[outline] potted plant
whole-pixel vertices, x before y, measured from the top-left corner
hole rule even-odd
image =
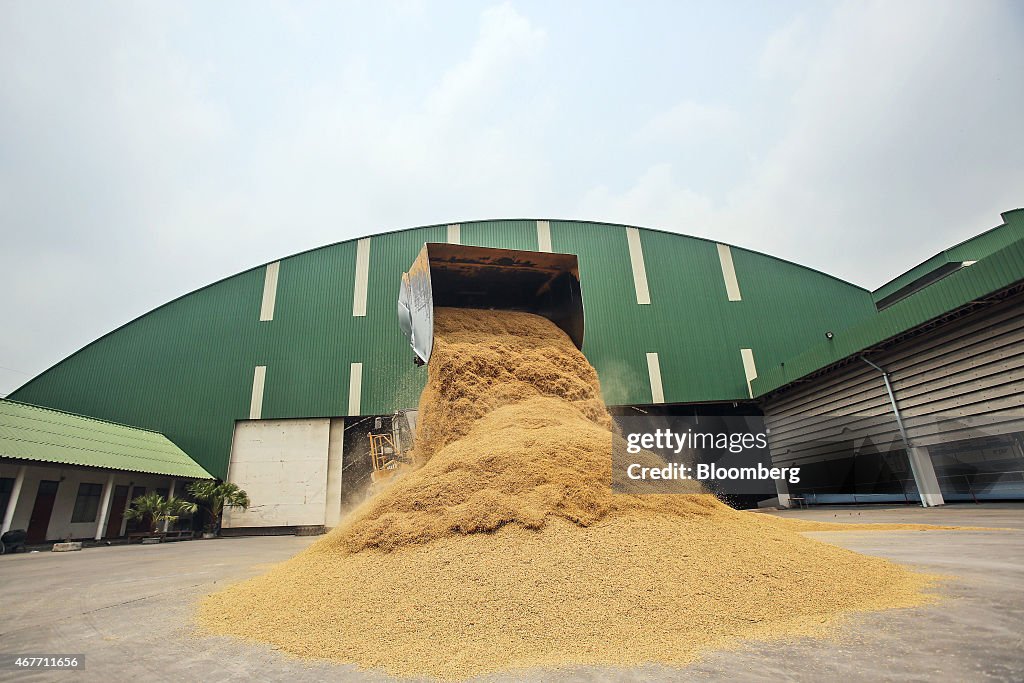
[[[160,524],[165,521],[173,523],[183,514],[195,513],[197,505],[180,498],[171,497],[167,499],[155,492],[150,492],[134,499],[125,514],[125,518],[142,520],[148,519],[150,523],[150,537],[159,539],[158,530]]]
[[[235,484],[227,482],[218,483],[214,481],[198,481],[190,484],[187,489],[190,495],[197,500],[205,502],[204,506],[210,514],[211,521],[204,529],[203,538],[212,538],[219,533],[221,518],[225,507],[235,507],[244,510],[250,506],[250,501],[247,493]]]

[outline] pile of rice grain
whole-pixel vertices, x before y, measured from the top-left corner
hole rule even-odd
[[[204,598],[197,617],[207,631],[266,642],[295,655],[336,660],[400,675],[459,679],[488,672],[536,666],[678,664],[692,661],[702,650],[733,645],[743,639],[823,635],[850,612],[917,606],[931,599],[924,591],[934,580],[882,559],[864,556],[801,536],[794,529],[813,530],[813,526],[734,510],[705,493],[636,496],[610,493],[612,422],[602,403],[597,374],[564,333],[547,320],[530,314],[443,308],[436,312],[436,340],[420,405],[415,469],[363,505],[340,527],[296,557],[261,575]]]

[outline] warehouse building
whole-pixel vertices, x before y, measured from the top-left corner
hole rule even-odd
[[[753,384],[771,433],[772,460],[778,465],[800,466],[805,474],[798,489],[779,491],[783,505],[792,496],[804,502],[892,502],[919,500],[926,506],[951,501],[973,501],[1024,498],[1024,243],[1018,210],[1004,215],[1007,224],[954,246],[886,284],[872,294],[878,314],[833,333],[780,365],[764,367]]]
[[[814,490],[780,491],[779,500],[852,500],[861,493],[934,503],[959,491],[959,441],[970,440],[974,460],[996,468],[1019,467],[1020,423],[1010,418],[1022,406],[1016,338],[1022,327],[1020,289],[1024,274],[1024,210],[1004,213],[1003,224],[926,262],[874,292],[785,260],[713,241],[632,226],[555,220],[506,220],[430,226],[369,236],[308,251],[243,272],[181,297],[100,338],[32,380],[11,395],[16,400],[140,426],[166,435],[214,477],[233,480],[249,492],[254,506],[228,516],[226,525],[246,528],[332,526],[347,506],[357,503],[371,472],[367,434],[410,427],[427,370],[414,364],[408,342],[398,329],[395,310],[402,275],[426,242],[576,254],[586,316],[584,353],[599,372],[606,401],[610,406],[660,406],[666,411],[721,407],[762,411],[771,429],[772,457],[778,462],[801,462],[813,473]],[[801,424],[815,410],[841,424]],[[956,342],[957,355],[925,352]],[[988,494],[1018,496],[1012,486],[999,486]],[[897,436],[894,402],[908,437]],[[971,426],[945,424],[953,416],[974,420]],[[988,369],[972,366],[983,348]],[[936,397],[928,409],[917,394]]]
[[[26,529],[29,544],[58,540],[104,539],[119,538],[135,529],[134,522],[124,517],[131,500],[153,490],[164,496],[181,495],[187,482],[213,477],[162,434],[87,417],[7,400],[0,400],[0,514],[3,520],[1,533],[14,529]]]

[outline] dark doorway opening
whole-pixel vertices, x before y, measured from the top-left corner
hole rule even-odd
[[[59,481],[44,480],[40,482],[31,514],[26,537],[26,542],[32,544],[45,542],[48,529],[59,485]]]
[[[151,520],[148,514],[141,519],[137,518],[129,519],[126,526],[126,533],[129,534],[140,531],[149,531],[151,528]],[[131,491],[131,501],[146,494],[147,489],[143,486],[134,486]]]
[[[128,486],[124,485],[119,485],[115,487],[106,530],[105,537],[110,538],[118,538],[121,534],[121,529],[128,498]]]

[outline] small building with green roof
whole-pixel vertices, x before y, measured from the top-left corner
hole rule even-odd
[[[100,539],[121,537],[132,528],[124,516],[130,500],[151,490],[166,496],[181,495],[187,482],[214,478],[201,466],[162,433],[11,400],[0,400],[0,510],[4,510],[2,531],[25,529],[29,544],[68,539]]]

